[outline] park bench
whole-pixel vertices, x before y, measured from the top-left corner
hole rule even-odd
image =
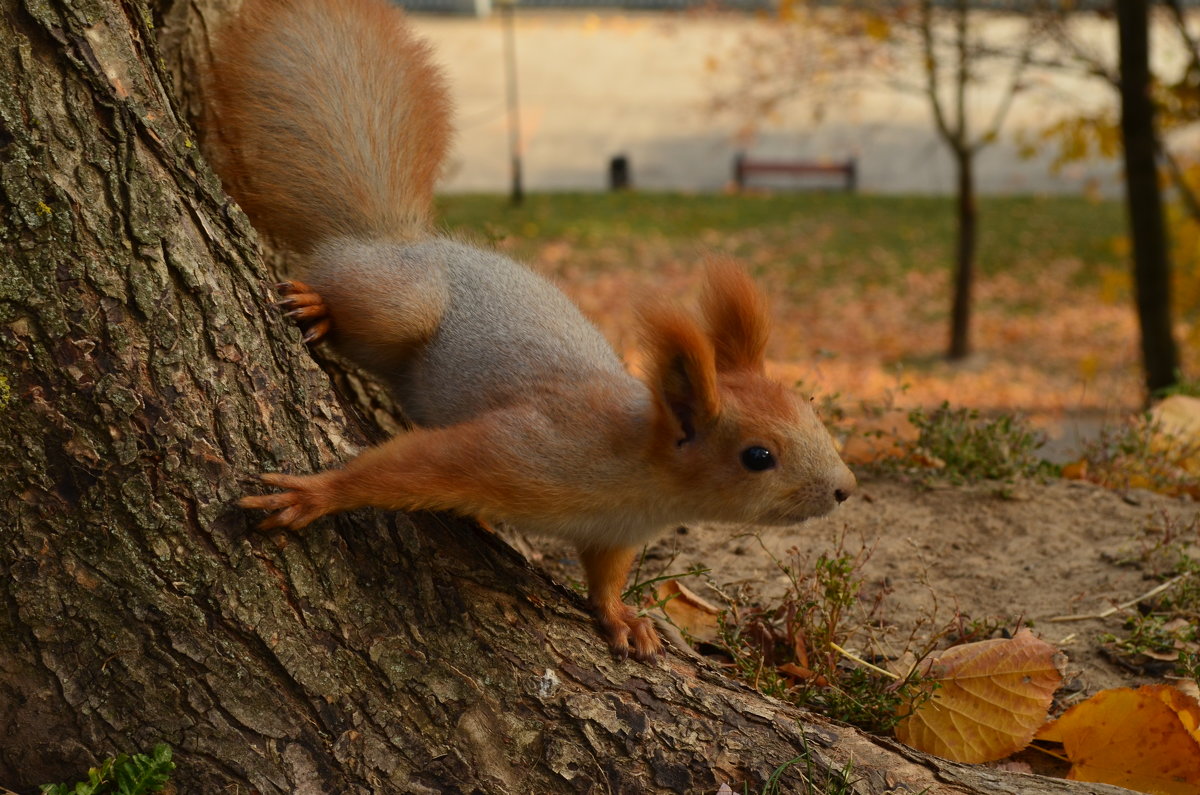
[[[739,190],[745,189],[748,181],[752,176],[779,174],[801,178],[812,176],[825,176],[834,175],[842,177],[846,192],[855,192],[857,180],[857,167],[856,160],[852,158],[845,161],[820,162],[810,161],[751,160],[743,153],[738,153],[734,159],[733,167],[735,184]]]

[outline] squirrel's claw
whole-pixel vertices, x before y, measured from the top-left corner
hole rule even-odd
[[[306,344],[318,341],[327,335],[332,326],[331,322],[327,317],[312,324],[305,333],[302,340]]]
[[[631,608],[623,604],[612,610],[597,610],[597,618],[601,632],[614,655],[620,659],[626,659],[631,656],[638,661],[650,663],[656,661],[664,652],[663,646],[651,619],[637,616]]]
[[[301,322],[317,318],[325,317],[328,313],[328,311],[324,304],[304,306],[286,312],[285,316]]]
[[[298,280],[288,280],[276,284],[275,289],[285,296],[294,294],[307,293],[315,294],[315,291],[305,283]]]
[[[261,529],[285,528],[290,529],[300,529],[333,510],[320,489],[312,481],[320,476],[306,477],[292,476],[275,473],[263,473],[259,478],[265,483],[285,490],[277,493],[245,496],[238,501],[240,507],[270,511],[270,515],[258,524]]]
[[[327,336],[333,326],[328,308],[320,294],[303,282],[293,280],[279,283],[276,288],[283,297],[276,302],[277,306],[286,310],[285,316],[297,322],[304,330],[303,343],[313,343]]]

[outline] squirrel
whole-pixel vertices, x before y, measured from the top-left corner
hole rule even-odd
[[[504,256],[434,234],[431,197],[451,135],[446,82],[396,6],[386,0],[249,0],[218,37],[209,79],[218,174],[259,231],[303,258],[302,279],[283,283],[281,305],[304,327],[306,343],[327,338],[340,352],[384,378],[415,427],[365,451],[341,468],[310,475],[262,474],[260,480],[279,492],[243,497],[240,506],[270,512],[261,527],[299,529],[325,515],[367,506],[395,510],[442,510],[573,541],[586,574],[590,606],[614,655],[652,662],[663,650],[652,623],[622,602],[622,591],[638,548],[670,528],[689,522],[783,525],[826,514],[848,497],[857,484],[810,405],[764,373],[769,318],[765,299],[742,269],[727,262],[709,266],[698,315],[666,300],[649,301],[639,312],[645,374],[633,376],[595,326],[549,281]]]

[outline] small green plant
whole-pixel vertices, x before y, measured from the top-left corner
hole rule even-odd
[[[72,785],[64,784],[49,784],[41,786],[41,795],[150,795],[162,792],[169,782],[169,777],[175,766],[170,747],[159,743],[150,754],[118,755],[89,770],[87,780]]]
[[[1126,618],[1124,628],[1129,633],[1121,637],[1110,634],[1103,636],[1104,640],[1112,644],[1119,650],[1127,653],[1176,654],[1179,644],[1194,644],[1197,640],[1197,631],[1195,626],[1176,622],[1163,614],[1149,613],[1144,615],[1140,614]]]
[[[1200,584],[1200,531],[1200,515],[1185,523],[1167,514],[1147,526],[1138,553],[1125,562],[1145,568],[1149,576],[1162,581],[1162,591],[1150,601],[1144,601],[1122,622],[1123,633],[1103,633],[1098,639],[1115,653],[1124,657],[1144,657],[1173,663],[1177,675],[1197,679],[1200,673]]]
[[[622,593],[622,600],[639,605],[645,605],[649,608],[660,608],[674,596],[663,599],[652,598],[646,593],[655,594],[655,586],[664,581],[675,580],[692,577],[699,577],[708,573],[711,569],[698,565],[694,566],[682,572],[665,572],[644,580],[640,579],[641,567],[640,563],[634,574],[634,583]]]
[[[798,795],[845,795],[852,792],[855,780],[852,776],[852,762],[848,762],[844,768],[837,771],[825,772],[816,767],[805,740],[801,754],[778,766],[772,773],[758,795],[781,795],[794,792]],[[783,779],[787,772],[800,764],[804,764],[804,769],[800,774],[804,790],[783,790]],[[744,795],[750,795],[749,785],[743,788]]]
[[[1103,428],[1098,438],[1084,445],[1078,476],[1108,488],[1117,489],[1141,488],[1173,496],[1189,495],[1200,498],[1200,479],[1194,469],[1200,461],[1200,444],[1184,440],[1163,430],[1160,424],[1147,413],[1133,422]]]
[[[645,572],[652,546],[647,545],[642,548],[630,577],[631,583],[622,594],[623,601],[637,605],[643,605],[651,609],[660,608],[672,597],[662,600],[657,599],[657,585],[662,582],[692,577],[698,577],[706,574],[711,570],[698,564],[682,572],[675,572],[671,570],[677,560],[678,548],[673,545],[670,555],[659,567],[656,575]]]
[[[874,615],[879,603],[866,604],[860,595],[864,584],[860,572],[870,550],[847,551],[844,536],[834,551],[821,554],[814,563],[803,560],[793,550],[786,561],[775,560],[790,585],[783,596],[762,605],[744,604],[742,599],[724,595],[729,607],[720,617],[718,646],[735,674],[761,692],[877,733],[886,733],[896,724],[901,706],[920,698],[920,683],[914,674],[898,680],[849,658],[842,649],[854,639],[873,645],[867,629],[878,622]]]
[[[1176,383],[1170,386],[1155,392],[1154,399],[1162,399],[1174,395],[1181,395],[1193,397],[1200,397],[1200,377],[1190,379],[1184,376],[1183,372],[1176,372]]]
[[[931,413],[919,408],[911,412],[908,418],[920,433],[911,453],[911,458],[937,468],[943,476],[954,483],[975,482],[982,480],[1007,480],[1046,473],[1049,465],[1038,457],[1036,452],[1045,441],[1044,435],[1031,427],[1025,419],[1015,415],[1003,414],[993,418],[983,418],[977,410],[962,408],[955,409],[945,402]]]

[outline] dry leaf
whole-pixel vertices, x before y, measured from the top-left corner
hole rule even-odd
[[[1177,688],[1187,696],[1195,700],[1200,701],[1200,683],[1193,679],[1178,680]]]
[[[984,641],[953,647],[925,665],[926,675],[939,684],[929,701],[922,704],[897,725],[896,737],[907,745],[955,761],[976,763],[1004,758],[1027,746],[1038,727],[1044,723],[1054,693],[1062,679],[1055,662],[1056,649],[1023,628],[1013,639]]]
[[[718,624],[719,609],[706,601],[676,580],[672,579],[661,582],[657,589],[657,598],[661,603],[666,599],[663,609],[672,622],[693,639],[700,642],[713,642],[719,637]]]
[[[1037,739],[1061,743],[1073,766],[1067,778],[1082,781],[1113,784],[1142,792],[1169,795],[1196,795],[1200,788],[1200,702],[1168,684],[1132,688],[1107,689],[1071,708],[1056,721],[1038,731]]]
[[[810,681],[817,686],[822,687],[828,686],[828,680],[824,676],[817,673],[806,667],[792,663],[786,663],[777,667],[779,673],[794,680]]]
[[[1158,425],[1162,431],[1189,443],[1200,443],[1200,398],[1183,395],[1172,395],[1161,401],[1150,411],[1151,421]]]
[[[1172,395],[1159,403],[1150,412],[1150,419],[1159,432],[1154,441],[1159,450],[1175,458],[1174,464],[1188,474],[1200,476],[1200,398],[1182,395]],[[1191,487],[1184,486],[1181,491],[1200,499],[1200,483],[1193,482]]]
[[[1087,479],[1088,471],[1088,465],[1086,460],[1081,460],[1064,465],[1061,471],[1061,478],[1073,480],[1083,480]]]

